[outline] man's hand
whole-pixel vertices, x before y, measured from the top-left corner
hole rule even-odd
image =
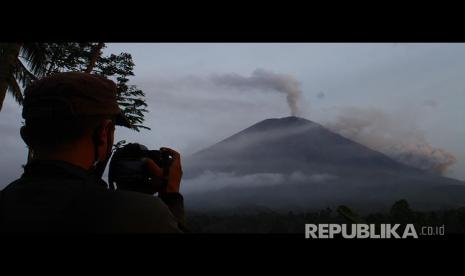
[[[180,154],[176,151],[172,149],[168,148],[162,148],[159,150],[167,152],[171,155],[173,159],[171,165],[168,169],[169,170],[167,178],[167,183],[166,187],[162,190],[157,192],[162,193],[179,193],[180,188],[180,184],[183,172],[182,171]],[[156,163],[152,160],[147,158],[144,161],[149,172],[152,176],[154,187],[158,186],[160,182],[163,177],[163,169],[156,165]]]
[[[171,164],[169,168],[168,180],[168,184],[165,189],[160,193],[179,193],[180,188],[180,184],[183,172],[182,171],[181,161],[181,157],[179,153],[172,149],[163,147],[159,150],[167,152],[171,155],[173,159]]]

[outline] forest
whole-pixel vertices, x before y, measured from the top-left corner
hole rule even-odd
[[[267,211],[235,212],[222,213],[194,212],[186,211],[187,228],[193,233],[296,233],[303,234],[305,224],[336,223],[342,224],[363,223],[379,225],[388,223],[395,224],[408,224],[413,223],[415,228],[425,226],[439,227],[444,225],[446,234],[453,233],[465,233],[465,207],[454,209],[431,211],[418,211],[412,210],[406,200],[399,200],[393,204],[389,211],[382,213],[373,213],[365,215],[359,215],[347,206],[340,206],[335,210],[328,208],[316,211],[300,212],[289,212],[285,213],[268,210]]]

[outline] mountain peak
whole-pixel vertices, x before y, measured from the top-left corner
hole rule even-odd
[[[193,155],[193,159],[200,161],[198,165],[213,171],[275,172],[290,173],[294,171],[318,172],[344,173],[351,174],[353,170],[365,170],[387,171],[400,170],[405,171],[411,169],[380,153],[332,132],[319,124],[303,118],[292,116],[288,117],[265,119],[223,140],[216,144]]]
[[[377,206],[411,195],[415,196],[429,187],[440,184],[456,185],[457,181],[429,175],[417,169],[401,164],[378,152],[335,133],[316,123],[300,117],[291,116],[263,120],[185,159],[184,177],[191,180],[193,184],[212,188],[211,192],[191,201],[198,206],[240,206],[261,205],[273,208],[293,208],[297,206],[327,206],[328,202],[338,203],[357,200],[363,208]],[[461,196],[465,193],[465,188],[462,193],[456,193]],[[463,199],[455,201],[461,203]],[[441,200],[435,200],[442,204]]]
[[[272,130],[276,131],[281,130],[301,128],[310,127],[319,127],[323,128],[322,126],[314,122],[304,118],[292,116],[277,118],[272,118],[263,120],[257,123],[230,137],[231,138],[235,138],[244,134],[244,133],[268,131]]]
[[[286,116],[288,117],[274,118],[266,119],[257,123],[257,124],[254,125],[265,124],[272,124],[270,123],[277,124],[290,123],[311,124],[316,124],[316,123],[307,119],[301,117],[291,116]]]

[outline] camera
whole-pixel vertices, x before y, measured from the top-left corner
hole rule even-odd
[[[165,188],[167,184],[167,179],[173,158],[168,152],[160,150],[150,150],[143,145],[136,143],[131,143],[115,150],[111,159],[109,166],[109,176],[108,174],[109,185],[111,189],[120,189],[140,192],[144,193],[153,194]],[[153,160],[157,166],[163,170],[163,177],[155,181],[149,173],[144,160],[147,158]]]

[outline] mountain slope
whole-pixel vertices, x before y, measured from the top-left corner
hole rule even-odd
[[[264,120],[220,142],[185,159],[185,183],[187,191],[191,194],[190,205],[199,207],[213,208],[250,205],[284,209],[322,207],[334,204],[349,203],[362,206],[387,206],[397,199],[408,197],[422,206],[430,204],[436,205],[461,204],[461,197],[455,193],[453,202],[447,202],[447,196],[441,196],[440,202],[434,202],[434,194],[438,193],[436,187],[455,187],[461,195],[464,186],[462,182],[432,174],[397,162],[382,154],[330,131],[318,124],[302,118],[294,117]]]

